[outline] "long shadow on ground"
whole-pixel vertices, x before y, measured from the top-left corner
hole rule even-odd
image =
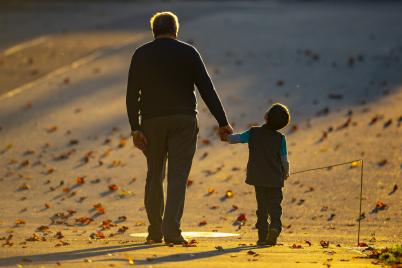
[[[224,254],[228,254],[235,253],[246,250],[251,250],[259,247],[257,246],[237,246],[239,247],[226,248],[222,250],[216,250],[218,249],[213,250],[198,252],[184,253],[180,253],[168,255],[160,257],[152,258],[148,258],[144,260],[135,260],[135,265],[148,265],[164,263],[169,262],[178,262],[195,260],[214,257],[219,256]]]
[[[77,259],[82,259],[99,256],[105,255],[111,253],[115,253],[147,249],[164,246],[163,244],[155,245],[149,245],[142,243],[136,243],[138,244],[133,244],[114,246],[92,248],[69,251],[57,252],[32,255],[16,256],[4,258],[0,258],[0,266],[6,266],[19,264],[23,262],[36,263],[34,262],[44,263],[74,260]]]
[[[123,252],[127,252],[165,246],[164,244],[153,245],[149,245],[142,243],[135,244],[123,245],[115,246],[101,247],[69,251],[50,253],[31,255],[18,256],[8,257],[0,259],[0,266],[7,266],[20,264],[26,262],[30,264],[41,263],[49,263],[65,261],[71,261],[79,259],[84,259],[99,256],[105,256],[106,254],[110,254]],[[183,253],[178,253],[160,257],[134,260],[136,265],[145,265],[172,262],[180,262],[213,257],[257,248],[257,246],[240,246],[236,247],[228,248],[220,250],[212,250],[199,252]],[[117,258],[109,258],[102,260],[96,260],[93,262],[112,261],[127,261],[127,259]]]

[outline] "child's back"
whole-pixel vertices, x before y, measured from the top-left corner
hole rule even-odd
[[[286,175],[281,160],[281,148],[286,148],[285,138],[281,133],[268,127],[269,125],[265,124],[259,127],[254,127],[249,130],[249,135],[250,135],[248,143],[249,149],[249,158],[247,166],[247,174],[246,183],[256,186],[272,187],[279,188],[284,186],[284,180]]]

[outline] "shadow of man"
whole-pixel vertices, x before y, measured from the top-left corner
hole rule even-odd
[[[99,256],[105,255],[111,253],[115,253],[133,251],[153,248],[157,247],[166,246],[163,244],[150,245],[142,243],[135,244],[121,245],[115,246],[101,247],[60,252],[39,254],[33,255],[17,256],[2,258],[0,260],[0,266],[7,266],[30,262],[30,264],[36,263],[48,263],[65,261],[69,261],[78,259],[82,259]]]
[[[226,254],[237,253],[246,250],[250,250],[258,248],[263,248],[255,245],[251,246],[244,245],[246,246],[240,246],[229,248],[212,250],[199,252],[185,253],[181,253],[173,254],[165,256],[153,258],[148,258],[143,260],[139,259],[135,260],[135,265],[143,265],[158,264],[170,262],[181,262],[186,261],[197,260],[206,258],[210,258]]]

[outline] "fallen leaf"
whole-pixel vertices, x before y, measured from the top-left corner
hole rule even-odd
[[[54,238],[59,239],[65,238],[64,237],[64,236],[61,231],[58,231],[54,236]]]
[[[206,145],[210,145],[211,143],[212,142],[208,139],[202,139],[201,142],[201,144]]]
[[[358,246],[361,247],[368,247],[368,245],[367,244],[363,242],[359,242]]]
[[[320,244],[323,248],[328,248],[329,246],[329,241],[326,241],[322,240],[321,239]]]
[[[361,161],[355,161],[351,163],[351,168],[353,168],[357,167],[361,165]]]
[[[196,247],[198,243],[195,239],[193,239],[189,241],[188,242],[183,244],[183,247]]]
[[[116,184],[112,184],[108,186],[110,192],[111,191],[117,191],[118,190],[118,186]]]
[[[300,249],[303,247],[300,245],[292,244],[294,245],[290,246],[290,248],[295,249]]]
[[[69,141],[69,145],[76,145],[80,142],[76,139],[73,139]]]
[[[103,204],[99,203],[97,204],[96,204],[93,206],[97,212],[97,213],[102,214],[106,213],[105,212],[105,208],[101,205]]]
[[[93,220],[92,218],[86,217],[82,217],[75,219],[76,222],[86,225],[90,224]]]
[[[81,185],[85,183],[84,177],[82,177],[78,176],[76,179],[76,184]]]
[[[277,86],[283,86],[284,84],[284,80],[277,80],[276,83]]]
[[[248,253],[246,254],[250,255],[254,255],[258,254],[254,251],[250,250],[246,252]]]
[[[127,258],[129,265],[134,265],[134,261],[132,257],[130,256],[127,257]]]
[[[384,210],[388,208],[388,205],[383,202],[384,201],[378,200],[375,205],[375,206],[371,212],[372,213],[376,213],[380,211]]]
[[[350,116],[345,122],[336,128],[336,130],[341,130],[346,128],[349,127],[352,122],[352,120]]]
[[[113,224],[111,220],[109,219],[105,220],[103,220],[100,226],[103,230],[110,229],[112,227],[116,226],[116,224]]]
[[[25,220],[19,219],[17,219],[15,223],[17,224],[15,225],[25,225],[26,224]]]
[[[333,99],[338,100],[343,99],[343,95],[341,94],[332,93],[328,95],[329,100],[330,99]]]
[[[326,220],[328,221],[332,221],[333,219],[336,215],[337,214],[331,213],[328,219]]]
[[[125,216],[119,216],[117,220],[120,222],[128,220],[127,219],[127,217]]]
[[[384,116],[382,115],[375,115],[371,120],[369,123],[370,126],[374,124],[378,121],[382,119],[383,119]]]
[[[245,214],[243,213],[241,214],[239,214],[238,218],[237,216],[237,221],[242,223],[244,226],[244,224],[247,220],[247,218]]]
[[[197,225],[202,226],[203,226],[207,225],[207,221],[205,220],[202,221],[198,223],[200,224]]]
[[[126,139],[122,137],[121,137],[119,141],[118,147],[121,148],[125,146],[126,144]]]
[[[205,159],[208,155],[209,153],[208,152],[204,152],[200,158],[200,160],[201,160]]]
[[[225,249],[221,246],[215,246],[215,250],[216,248],[219,252],[223,252],[224,250]]]
[[[319,116],[324,116],[329,114],[330,110],[328,107],[326,107],[322,108],[323,109],[317,111],[316,115]]]
[[[306,240],[305,239],[305,243],[309,245],[307,246],[311,246],[312,244],[310,241]]]
[[[215,191],[215,189],[211,187],[209,188],[208,189],[208,195],[210,195],[214,193]]]
[[[193,185],[194,181],[189,179],[187,182],[187,187],[189,187]]]
[[[397,184],[394,184],[393,188],[389,193],[389,195],[391,195],[396,192],[398,188]]]
[[[64,187],[62,191],[65,193],[69,193],[70,192],[70,188],[69,187],[65,187],[65,189]]]
[[[385,128],[389,127],[392,123],[392,119],[387,120],[384,124],[383,127],[384,128]]]
[[[18,189],[19,191],[28,190],[30,189],[30,186],[28,184],[24,183],[22,184],[18,187]]]
[[[231,198],[235,195],[234,194],[231,190],[227,190],[229,191],[226,191],[225,196],[227,198]]]
[[[58,247],[70,245],[70,243],[63,241],[61,241],[54,246],[57,247]]]
[[[46,128],[47,133],[52,133],[58,130],[58,126],[54,125],[52,126],[50,126]]]
[[[45,241],[46,239],[45,237],[41,237],[37,234],[35,233],[30,237],[25,240],[28,241],[32,242],[36,241]]]
[[[380,167],[383,167],[384,166],[388,163],[387,159],[384,159],[380,161],[376,164]]]
[[[116,231],[120,234],[121,234],[125,232],[125,231],[129,229],[127,226],[123,226],[121,227]]]
[[[100,231],[96,231],[96,233],[91,233],[90,236],[91,239],[104,239],[105,237],[104,233]]]
[[[50,231],[50,230],[49,226],[42,225],[40,226],[35,230],[38,232],[49,233]]]

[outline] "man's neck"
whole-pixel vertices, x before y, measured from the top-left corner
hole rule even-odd
[[[155,39],[168,38],[172,39],[176,39],[177,38],[176,35],[168,34],[161,34],[163,35],[159,35],[155,37]]]

